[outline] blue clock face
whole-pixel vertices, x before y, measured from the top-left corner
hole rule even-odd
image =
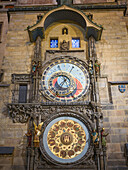
[[[55,60],[48,66],[45,69],[43,73],[42,80],[41,85],[42,83],[42,90],[47,97],[51,100],[53,100],[59,102],[69,102],[76,101],[86,94],[88,90],[90,82],[89,79],[89,75],[85,67],[80,63],[74,60],[68,59],[58,59],[60,60]]]

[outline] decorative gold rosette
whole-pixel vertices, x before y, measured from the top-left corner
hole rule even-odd
[[[65,120],[60,120],[51,126],[50,130],[48,132],[47,139],[47,143],[50,150],[54,155],[60,158],[65,159],[69,159],[73,158],[77,156],[83,151],[86,144],[86,135],[84,130],[80,124],[73,120],[63,119]]]

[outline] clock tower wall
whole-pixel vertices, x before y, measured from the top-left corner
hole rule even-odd
[[[0,145],[5,146],[15,146],[14,161],[13,166],[17,167],[19,166],[25,166],[22,158],[26,159],[26,155],[21,153],[24,148],[22,150],[22,142],[26,149],[27,144],[27,136],[29,140],[29,130],[26,136],[26,131],[33,127],[32,131],[34,136],[34,131],[33,122],[30,122],[31,124],[24,122],[28,119],[28,115],[31,117],[35,116],[38,120],[34,119],[37,125],[42,121],[46,120],[48,114],[50,116],[57,114],[61,116],[62,112],[69,113],[68,116],[72,117],[75,113],[79,113],[79,117],[75,114],[76,118],[80,119],[82,115],[90,119],[91,115],[94,118],[91,111],[87,109],[85,105],[81,102],[76,103],[70,106],[67,101],[65,105],[60,106],[58,104],[41,100],[42,103],[35,103],[39,100],[33,101],[33,103],[29,100],[25,103],[21,102],[21,100],[13,100],[14,98],[18,98],[20,93],[23,88],[26,88],[26,83],[28,86],[27,92],[29,96],[30,84],[31,81],[34,90],[38,85],[38,76],[39,70],[34,72],[34,65],[32,66],[32,62],[38,51],[36,47],[41,44],[41,61],[43,65],[43,71],[47,66],[44,64],[52,61],[56,58],[70,56],[74,60],[87,62],[88,58],[88,52],[87,41],[85,37],[86,32],[78,23],[66,20],[51,23],[44,31],[44,36],[42,39],[38,36],[34,42],[30,41],[26,27],[35,24],[37,21],[37,17],[39,14],[43,16],[46,11],[30,11],[26,8],[21,11],[9,12],[10,16],[10,21],[7,33],[7,40],[5,50],[5,54],[2,67],[5,73],[3,82],[1,84],[1,99],[0,103],[1,113],[0,115],[1,119],[1,132]],[[103,126],[108,129],[110,134],[107,138],[108,158],[108,165],[114,168],[119,168],[123,163],[123,168],[126,169],[124,155],[124,144],[128,142],[127,135],[127,121],[128,109],[127,105],[128,101],[127,96],[128,86],[127,77],[128,79],[127,68],[127,51],[128,45],[126,23],[126,19],[123,15],[123,8],[119,10],[118,8],[113,10],[104,9],[100,10],[96,9],[84,10],[85,15],[91,12],[93,20],[104,27],[101,40],[96,42],[96,52],[100,67],[100,74],[98,74],[99,64],[95,65],[97,69],[97,80],[96,85],[99,85],[100,102],[103,109],[102,111],[104,116]],[[71,85],[75,85],[71,77],[66,74],[62,74],[57,77],[62,78],[62,81],[58,82],[61,87],[56,86],[56,88],[52,92],[58,88],[60,93],[55,92],[55,96],[63,97],[59,88],[64,89],[64,95],[68,93],[73,100],[76,96],[76,94],[71,96],[70,93],[72,89],[68,92],[64,88],[69,88],[69,80],[71,80]],[[8,117],[8,112],[5,108],[7,103],[10,116],[15,124]],[[93,101],[91,107],[99,107],[99,102],[95,106]],[[53,81],[55,77],[51,77],[50,81],[54,83]],[[16,85],[15,94],[14,91],[14,81]],[[95,115],[101,117],[96,113],[99,108],[95,111]],[[26,141],[22,141],[25,135]],[[65,134],[61,137],[67,137]],[[73,66],[69,62],[68,65]],[[37,79],[33,77],[37,75]],[[28,141],[28,147],[30,144],[28,139]],[[40,90],[38,95],[41,95]],[[49,11],[52,9],[48,7]],[[23,124],[19,124],[20,121]]]

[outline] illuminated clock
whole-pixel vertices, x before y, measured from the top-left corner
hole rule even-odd
[[[88,129],[84,123],[76,118],[69,116],[64,116],[56,118],[49,123],[46,127],[43,133],[42,138],[40,142],[41,150],[42,153],[45,152],[48,158],[58,163],[67,164],[67,163],[72,164],[76,162],[78,162],[86,155],[88,150],[90,146],[90,134]]]
[[[64,59],[62,58],[57,58],[52,61],[51,62],[50,64],[46,66],[43,72],[41,86],[42,84],[42,91],[46,96],[48,98],[57,102],[69,102],[76,101],[86,94],[89,88],[90,81],[88,72],[84,65],[78,61],[71,59],[68,57],[64,57]]]

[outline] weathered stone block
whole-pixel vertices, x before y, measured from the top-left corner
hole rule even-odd
[[[120,151],[120,144],[119,143],[117,144],[113,143],[115,144],[110,143],[108,144],[107,145],[107,150],[108,148],[107,152],[110,153],[120,153],[121,149]]]
[[[122,135],[111,135],[111,142],[113,143],[117,143],[126,142],[126,136]]]
[[[19,165],[13,165],[12,169],[13,167],[13,170],[26,170],[28,168],[24,165],[25,166]]]
[[[11,156],[0,155],[0,165],[12,165],[13,161],[13,157]]]
[[[25,162],[26,158],[20,157],[14,157],[13,164],[13,165],[17,165],[20,166],[25,164]]]
[[[115,166],[122,165],[120,166],[124,165],[125,167],[126,163],[125,160],[119,160],[115,161],[111,160],[113,161],[108,161],[107,165],[108,163],[108,166]]]
[[[124,159],[124,154],[122,153],[108,153],[108,159],[115,159],[113,160],[118,159]]]

